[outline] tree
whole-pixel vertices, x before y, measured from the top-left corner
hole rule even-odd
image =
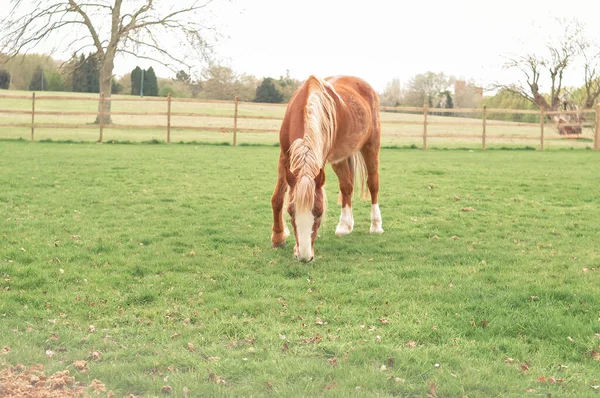
[[[281,77],[276,81],[274,81],[276,89],[284,96],[282,102],[288,102],[291,98],[294,93],[301,84],[302,82],[298,80],[291,78],[289,71],[290,70],[286,70],[286,75]]]
[[[70,51],[74,49],[78,52],[88,48],[93,48],[97,58],[100,75],[99,87],[106,97],[110,97],[115,58],[117,54],[127,54],[140,58],[152,59],[174,69],[177,66],[188,66],[198,59],[205,60],[210,56],[210,30],[204,17],[204,13],[212,0],[183,0],[170,4],[163,3],[157,4],[152,0],[133,0],[124,2],[123,0],[108,0],[88,2],[81,0],[8,0],[4,7],[9,10],[7,16],[0,21],[0,52],[13,56],[26,52],[45,42],[55,43],[55,50]],[[103,108],[110,112],[111,101],[106,101]],[[110,116],[106,114],[104,122],[110,124]],[[173,42],[181,45],[173,46]]]
[[[151,66],[149,69],[144,71],[144,76],[143,80],[144,82],[144,96],[158,96],[158,84],[156,75],[153,68]]]
[[[276,88],[274,79],[269,77],[263,79],[262,83],[257,87],[254,102],[269,103],[282,103],[284,98],[282,93]]]
[[[60,72],[54,71],[50,71],[45,73],[45,91],[63,91],[63,77]]]
[[[600,61],[600,52],[597,45],[591,42],[586,38],[584,29],[576,19],[571,21],[559,20],[557,26],[563,28],[558,37],[547,39],[545,48],[527,52],[523,55],[517,55],[509,56],[504,68],[520,71],[522,78],[517,83],[500,85],[496,84],[495,88],[510,90],[547,111],[556,111],[560,110],[569,111],[561,115],[549,115],[548,119],[554,120],[558,125],[559,134],[581,134],[581,126],[563,126],[569,123],[579,123],[583,117],[577,112],[581,106],[591,107],[597,102],[600,95],[600,74],[598,68]],[[574,102],[569,92],[564,86],[564,79],[569,74],[576,74],[572,68],[579,63],[583,65],[584,70],[582,74],[584,78],[585,96],[580,103]]]
[[[90,54],[86,57],[83,53],[80,56],[74,55],[72,60],[70,69],[71,69],[72,90],[75,92],[94,93],[99,93],[100,87],[99,82],[100,80],[98,62],[94,54]]]
[[[504,89],[491,96],[485,97],[482,102],[487,108],[494,109],[534,110],[539,108],[532,102],[527,100],[527,99],[511,90]],[[501,120],[515,122],[523,122],[534,123],[539,122],[539,115],[507,113],[488,113],[487,118],[491,120]]]
[[[29,90],[32,91],[44,91],[45,87],[44,88],[45,82],[45,81],[43,69],[41,66],[38,66],[35,71],[29,86]]]
[[[11,88],[17,90],[29,90],[29,86],[37,67],[41,66],[46,73],[51,72],[60,72],[59,66],[61,62],[58,62],[46,55],[33,53],[31,54],[26,54],[11,58],[0,55],[0,64],[4,64],[4,68],[11,73]]]
[[[380,103],[385,106],[400,106],[403,98],[403,94],[401,88],[400,79],[394,78],[392,81],[387,83],[384,92],[380,96]]]
[[[87,58],[84,65],[84,70],[86,85],[87,89],[83,92],[94,93],[100,93],[100,80],[99,65],[97,57],[93,54],[90,54]]]
[[[190,75],[183,70],[177,71],[175,79],[184,83],[189,84],[191,83],[191,79]]]
[[[439,94],[448,88],[455,78],[448,77],[442,73],[437,74],[429,71],[424,74],[417,75],[409,81],[406,97],[406,104],[412,106],[422,106],[426,104],[431,107],[439,107]]]
[[[202,83],[203,96],[209,99],[228,100],[232,100],[239,92],[239,84],[241,76],[234,72],[230,67],[218,65],[214,64],[203,70],[202,75],[203,79]]]
[[[124,89],[124,88],[123,84],[114,78],[113,78],[112,82],[112,86],[111,91],[113,94],[117,94],[121,93]]]
[[[9,72],[3,69],[0,69],[0,89],[9,89],[11,78],[11,76]]]
[[[120,92],[126,94],[131,94],[132,90],[131,83],[132,85],[131,78],[131,73],[127,73],[117,79],[117,82],[122,88]],[[115,91],[112,92],[115,93]]]
[[[75,53],[70,62],[72,73],[71,71],[72,88],[73,92],[85,92],[87,89],[87,81],[84,68],[85,62],[85,57],[82,53],[79,58]]]
[[[443,108],[450,109],[454,108],[454,105],[452,96],[449,90],[446,90],[440,93],[441,99],[440,104],[441,104]]]
[[[142,83],[142,70],[139,66],[135,66],[137,67],[133,69],[131,73],[131,94],[134,95],[141,95]]]

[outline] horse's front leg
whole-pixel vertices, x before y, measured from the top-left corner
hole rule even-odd
[[[354,224],[352,209],[353,177],[349,165],[348,160],[344,159],[343,161],[333,164],[332,167],[338,177],[340,190],[340,203],[342,207],[340,218],[335,233],[338,236],[346,235],[352,232]]]
[[[283,161],[281,157],[280,160],[278,170],[278,178],[271,200],[273,215],[273,223],[271,239],[272,243],[272,247],[277,248],[284,247],[286,242],[286,238],[289,234],[289,231],[283,220],[283,211],[285,195],[287,190],[287,184],[284,177]]]

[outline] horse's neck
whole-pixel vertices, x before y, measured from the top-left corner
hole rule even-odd
[[[304,140],[317,157],[321,162],[321,167],[330,153],[335,138],[337,121],[336,110],[337,105],[334,98],[329,95],[325,89],[310,92],[307,101],[306,109],[305,130]]]

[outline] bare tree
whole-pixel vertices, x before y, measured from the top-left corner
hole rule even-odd
[[[583,59],[584,75],[584,81],[585,99],[584,108],[592,108],[597,102],[600,95],[600,49],[596,43],[588,42],[587,41],[579,44]]]
[[[100,90],[106,97],[110,97],[115,58],[119,54],[126,54],[160,63],[175,71],[182,66],[189,68],[194,61],[208,58],[211,53],[210,38],[216,31],[205,23],[207,7],[213,0],[180,0],[167,3],[149,0],[9,0],[10,10],[5,18],[0,21],[0,51],[11,57],[54,42],[52,51],[76,53],[91,49],[99,61],[100,75]],[[104,103],[104,110],[110,111],[110,100]],[[108,115],[103,122],[111,123]]]
[[[400,106],[403,98],[403,93],[401,85],[399,78],[394,78],[392,81],[387,83],[384,91],[380,95],[380,101],[382,105],[389,106]]]
[[[438,107],[440,104],[435,102],[439,100],[440,93],[447,89],[455,81],[455,77],[449,77],[442,73],[434,73],[429,71],[423,74],[419,74],[415,76],[409,81],[405,96],[405,101],[407,105],[414,106],[423,106],[423,104],[427,104],[431,107]]]
[[[600,72],[597,65],[600,60],[600,53],[597,47],[586,38],[583,28],[578,21],[574,20],[569,23],[563,21],[559,24],[564,29],[561,35],[555,40],[547,40],[545,51],[535,51],[519,56],[510,56],[505,68],[519,70],[524,79],[517,83],[506,85],[495,85],[495,89],[504,89],[514,92],[547,111],[565,111],[564,114],[547,116],[556,122],[560,134],[581,134],[581,126],[568,124],[581,124],[583,116],[579,111],[582,106],[586,108],[593,107],[600,95]],[[586,96],[583,103],[576,103],[572,98],[569,91],[564,85],[564,80],[567,74],[575,74],[579,72],[573,67],[583,60],[584,72],[584,86],[586,90]],[[549,90],[544,95],[543,89]]]

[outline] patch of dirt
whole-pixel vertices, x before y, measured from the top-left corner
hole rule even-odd
[[[43,365],[36,365],[28,367],[20,364],[3,369],[0,369],[0,397],[47,398],[60,398],[83,397],[87,386],[81,383],[75,381],[75,378],[71,376],[69,370],[60,371],[52,375],[46,375],[45,370]],[[105,386],[95,379],[90,388],[96,392],[106,391]]]

